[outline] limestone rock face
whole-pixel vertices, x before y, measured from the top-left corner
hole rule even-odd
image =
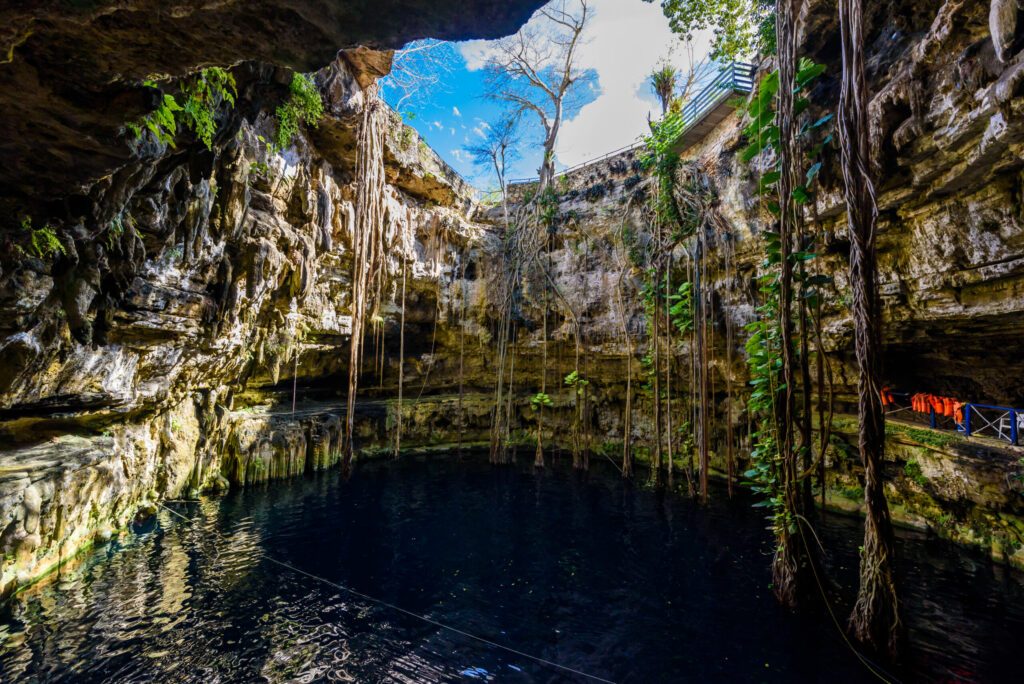
[[[156,107],[151,91],[138,87],[145,78],[184,75],[202,66],[232,66],[244,61],[263,62],[310,72],[332,62],[339,49],[360,46],[381,49],[397,49],[410,40],[426,37],[445,39],[494,38],[514,32],[542,4],[540,0],[377,0],[371,3],[355,0],[197,0],[169,3],[158,0],[104,0],[82,3],[49,0],[31,3],[0,3],[0,129],[6,133],[0,143],[0,188],[23,198],[57,199],[82,190],[129,161],[131,151],[123,142],[123,123]]]
[[[267,149],[273,112],[291,72],[252,61],[236,66],[240,103],[222,118],[212,151],[186,141],[176,150],[154,145],[132,154],[111,132],[136,108],[112,98],[112,113],[76,98],[96,119],[85,139],[71,125],[41,152],[32,132],[16,128],[0,145],[22,164],[23,183],[2,177],[8,195],[40,198],[61,184],[64,201],[34,205],[53,221],[67,254],[52,260],[24,257],[0,259],[0,500],[0,590],[35,575],[95,538],[103,538],[157,501],[309,473],[338,463],[350,332],[355,146],[367,74],[384,67],[387,55],[348,52],[315,75],[327,116],[279,154]],[[1005,2],[995,29],[989,1],[868,3],[872,141],[880,207],[879,256],[885,320],[887,381],[894,387],[1024,407],[1019,365],[1024,345],[1024,57]],[[405,448],[423,451],[487,445],[496,375],[497,304],[504,265],[500,207],[479,208],[469,187],[394,115],[387,130],[385,235],[388,275],[366,345],[355,431],[363,454],[390,453],[400,410]],[[635,256],[648,248],[655,186],[635,149],[575,171],[559,181],[549,250],[550,283],[535,272],[522,279],[514,313],[512,442],[529,445],[537,417],[528,399],[543,386],[554,403],[543,419],[552,455],[567,451],[580,423],[592,454],[621,459],[627,383],[634,389],[632,436],[639,461],[649,454],[656,429],[642,360],[651,350],[643,298],[645,272]],[[704,247],[687,238],[672,248],[673,284],[699,274],[711,332],[712,466],[724,472],[729,434],[740,470],[750,445],[743,327],[756,315],[760,236],[773,221],[756,191],[769,159],[740,163],[741,123],[733,116],[687,153],[676,179],[676,201],[696,189],[710,196],[717,220],[700,226]],[[887,477],[900,520],[929,525],[1009,557],[1024,544],[1018,454],[995,446],[929,441],[927,435],[904,431],[891,437]],[[821,235],[815,266],[833,280],[822,292],[823,335],[840,418],[828,456],[830,497],[857,490],[858,466],[849,447],[856,380],[848,306],[846,229],[834,149],[825,151],[811,219]],[[41,5],[35,30],[0,68],[0,99],[42,68],[28,58],[56,40],[106,23],[156,21],[121,9],[66,19],[66,3]],[[279,45],[265,41],[187,46],[160,67],[175,74],[194,66],[281,50],[281,61],[301,67],[337,38],[317,20],[309,36],[282,35]],[[834,12],[815,0],[805,18],[803,51],[829,67],[812,95],[811,117],[834,110],[837,95]],[[691,418],[691,344],[676,337],[675,424]],[[168,13],[167,22],[185,32],[203,17],[241,11],[241,4],[196,4]],[[96,57],[115,94],[143,58],[129,46],[124,55]],[[405,358],[399,358],[400,271],[407,266]],[[564,380],[576,367],[589,384],[584,409]],[[29,87],[25,104],[0,114],[23,123],[40,105]],[[67,53],[104,55],[105,37]],[[443,24],[449,4],[429,24],[457,34],[463,23]],[[277,3],[248,4],[255,17],[286,21],[263,11]],[[384,23],[375,27],[397,41],[412,35]],[[53,125],[56,115],[43,108],[39,132]],[[396,405],[399,368],[403,369],[404,404]],[[37,87],[68,86],[57,74]],[[104,84],[89,80],[81,89],[103,93]],[[287,4],[306,21],[313,21],[297,2]],[[531,188],[517,186],[512,201],[521,200]],[[693,458],[676,443],[679,464]],[[505,3],[506,18],[526,8]],[[371,30],[357,20],[344,31]]]
[[[352,277],[353,160],[339,141],[353,138],[364,96],[348,59],[339,59],[315,76],[324,91],[328,113],[313,137],[299,136],[288,149],[273,153],[263,141],[272,135],[265,113],[234,120],[210,151],[201,146],[165,152],[91,188],[89,211],[77,221],[58,224],[68,244],[66,258],[7,260],[0,276],[0,430],[5,448],[0,453],[0,591],[38,574],[101,534],[107,535],[159,500],[293,476],[334,465],[340,456],[339,399],[315,412],[257,420],[254,406],[289,397],[295,383],[301,383],[302,397],[335,396],[347,369]],[[480,241],[485,228],[471,221],[474,203],[470,188],[395,118],[388,142],[385,232],[388,272],[397,273],[403,262],[409,267],[409,325],[429,329],[440,302],[436,287]],[[276,69],[258,68],[242,76],[251,80],[238,108],[254,107],[262,83],[273,87]],[[393,278],[381,296],[390,351],[398,306]],[[423,353],[425,333],[408,344],[411,353]],[[384,434],[369,422],[364,432],[384,444]]]
[[[1022,7],[1019,0],[991,0],[989,19],[989,24],[996,56],[1001,61],[1006,62],[1018,37],[1018,26]]]

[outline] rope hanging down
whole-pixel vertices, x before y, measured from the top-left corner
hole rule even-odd
[[[261,553],[263,559],[273,564],[309,578],[368,602],[384,607],[464,637],[559,671],[606,684],[615,684],[613,681],[572,668],[510,647],[413,612],[391,603],[371,596],[303,570],[290,564]],[[190,518],[158,502],[159,507],[186,522],[193,522]]]

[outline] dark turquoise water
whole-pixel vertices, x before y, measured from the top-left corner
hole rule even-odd
[[[854,658],[826,613],[816,608],[795,616],[778,608],[769,588],[770,543],[759,513],[745,500],[725,502],[723,491],[709,507],[622,483],[613,470],[598,468],[584,476],[558,466],[543,472],[448,460],[365,464],[346,483],[335,473],[176,507],[188,522],[163,511],[123,540],[99,550],[62,580],[20,596],[0,625],[0,682],[257,682],[586,681],[346,593],[270,562],[268,557],[516,649],[618,682],[731,681],[878,681]],[[1018,659],[1024,652],[1024,581],[983,558],[935,540],[901,534],[901,582],[912,647],[899,676],[907,681],[1020,681]],[[859,521],[832,516],[821,525],[840,620],[845,621],[856,578]]]

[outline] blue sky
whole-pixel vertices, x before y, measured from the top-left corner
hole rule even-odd
[[[440,83],[402,105],[401,112],[407,123],[415,128],[431,147],[462,175],[482,190],[497,186],[489,169],[475,167],[464,148],[482,141],[488,125],[501,117],[502,105],[485,98],[484,71],[469,69],[458,45],[449,44],[451,71],[442,75]],[[524,119],[521,129],[523,138],[521,158],[513,163],[509,172],[510,178],[534,177],[540,162],[540,126],[534,117]],[[385,85],[383,92],[388,103],[395,107],[402,93]]]
[[[684,71],[688,69],[692,55],[699,59],[708,51],[709,35],[699,33],[688,50],[671,32],[658,4],[634,0],[590,0],[593,15],[578,55],[578,65],[596,74],[596,87],[583,98],[584,104],[576,111],[568,112],[555,150],[558,168],[575,165],[634,142],[647,131],[647,116],[657,117],[661,109],[647,82],[647,75],[665,58]],[[481,139],[486,124],[499,118],[502,106],[486,99],[483,68],[490,44],[487,40],[448,44],[450,71],[441,74],[440,83],[400,107],[407,120],[446,161],[481,190],[496,187],[492,173],[474,166],[464,148]],[[533,116],[524,118],[521,158],[509,169],[511,178],[535,176],[540,160],[540,125]],[[401,95],[384,82],[384,98],[394,106]],[[573,0],[553,0],[571,6]]]

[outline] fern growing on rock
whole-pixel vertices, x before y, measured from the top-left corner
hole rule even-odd
[[[290,145],[295,136],[298,132],[300,124],[316,127],[324,112],[321,97],[312,78],[305,74],[295,73],[290,84],[290,95],[287,101],[276,109],[276,116],[278,124],[275,141],[277,149],[283,149]]]
[[[228,71],[218,67],[209,67],[184,80],[178,85],[181,102],[171,93],[162,93],[159,105],[155,110],[137,120],[125,124],[127,130],[138,140],[146,129],[161,143],[174,148],[179,129],[183,126],[191,130],[208,149],[212,149],[213,138],[217,129],[216,113],[219,107],[225,102],[230,106],[234,106],[237,94],[235,79]],[[160,90],[161,86],[153,80],[146,80],[143,85]]]

